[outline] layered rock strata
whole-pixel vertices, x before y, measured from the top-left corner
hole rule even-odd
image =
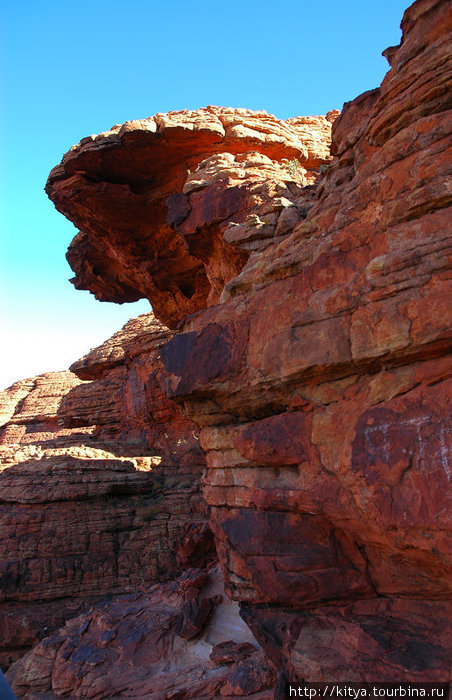
[[[286,681],[449,681],[452,675],[451,474],[452,319],[451,172],[451,4],[445,0],[417,0],[403,15],[401,45],[385,51],[391,67],[381,86],[348,103],[334,124],[330,154],[326,118],[279,121],[265,114],[217,108],[155,116],[80,142],[50,175],[47,191],[59,209],[82,229],[68,252],[77,286],[90,289],[99,298],[123,302],[143,296],[151,299],[157,316],[180,331],[159,347],[166,395],[182,405],[187,418],[199,425],[208,468],[202,483],[228,594],[241,605],[243,617],[280,673],[279,691],[284,698]]]
[[[384,681],[450,680],[451,674],[451,551],[451,476],[452,318],[449,300],[452,292],[451,181],[450,3],[419,0],[404,14],[402,43],[388,52],[392,67],[380,87],[347,104],[333,128],[331,163],[317,191],[318,201],[288,238],[252,255],[240,275],[226,284],[220,303],[188,320],[181,333],[162,349],[169,376],[166,392],[183,403],[187,414],[203,427],[201,437],[209,465],[204,487],[229,594],[242,603],[245,618],[286,679]],[[191,363],[176,361],[182,347],[186,358],[197,357],[197,373]]]
[[[287,239],[251,256],[240,275],[226,284],[220,303],[187,321],[182,332],[162,349],[169,376],[167,392],[184,403],[186,412],[203,426],[201,437],[209,465],[204,487],[229,594],[242,603],[245,618],[286,679],[382,681],[450,680],[452,655],[451,488],[452,315],[449,301],[452,291],[451,184],[451,3],[419,0],[404,14],[402,44],[388,52],[392,67],[380,87],[347,104],[333,128],[331,163],[319,188],[317,202]],[[194,375],[191,364],[173,361],[182,345],[186,356],[196,355],[200,370]],[[219,358],[215,368],[202,369],[212,355]]]
[[[61,164],[52,170],[45,189],[56,206],[81,230],[70,246],[67,257],[76,275],[73,281],[77,288],[91,290],[99,300],[121,302],[149,298],[157,318],[172,328],[187,315],[217,302],[224,284],[239,274],[257,240],[285,234],[297,219],[305,214],[307,193],[302,186],[313,183],[321,163],[328,161],[331,123],[337,112],[325,117],[294,118],[283,122],[266,113],[242,109],[210,107],[194,111],[186,110],[128,122],[101,134],[83,139],[65,155]]]
[[[49,632],[105,596],[136,590],[138,586],[169,579],[183,572],[185,566],[203,564],[210,556],[205,506],[200,493],[200,475],[204,462],[195,426],[183,417],[178,406],[164,397],[159,385],[161,365],[156,353],[161,343],[168,340],[168,332],[149,313],[131,321],[115,336],[73,365],[73,371],[51,373],[19,382],[0,394],[3,426],[0,430],[0,520],[2,535],[0,547],[0,661],[4,667]]]

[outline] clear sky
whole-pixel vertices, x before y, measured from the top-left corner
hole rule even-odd
[[[126,305],[100,303],[88,292],[76,291],[67,280],[73,275],[65,259],[65,251],[76,230],[52,205],[43,190],[49,172],[71,145],[89,134],[101,132],[116,123],[171,110],[215,105],[264,109],[282,119],[298,115],[323,114],[379,84],[389,67],[380,51],[400,42],[400,20],[409,0],[323,0],[317,3],[312,0],[246,0],[217,3],[205,0],[135,0],[131,3],[106,0],[3,0],[1,13],[0,62],[1,67],[0,294],[0,389],[18,379],[65,367],[120,328],[129,318],[150,309],[147,301]]]

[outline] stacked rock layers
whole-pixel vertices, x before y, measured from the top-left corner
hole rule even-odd
[[[99,299],[123,302],[147,296],[159,320],[179,331],[159,347],[160,381],[168,398],[182,405],[186,418],[199,425],[208,468],[202,483],[228,594],[242,605],[242,615],[280,673],[280,692],[288,679],[352,681],[445,681],[451,678],[451,499],[452,275],[451,202],[451,5],[445,0],[417,0],[403,15],[401,44],[385,52],[391,67],[381,86],[348,103],[334,124],[330,150],[329,129],[337,114],[281,121],[263,113],[219,108],[173,113],[127,124],[79,143],[51,173],[46,189],[58,208],[81,229],[68,251],[77,287],[90,289]],[[139,375],[146,384],[147,368]]]

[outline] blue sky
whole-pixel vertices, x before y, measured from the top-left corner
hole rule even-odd
[[[164,2],[137,0],[131,3],[96,1],[5,0],[0,17],[1,112],[0,251],[0,389],[16,380],[46,371],[63,369],[95,345],[103,341],[131,317],[150,309],[146,300],[130,305],[99,303],[87,292],[76,291],[67,280],[73,275],[65,259],[66,248],[77,230],[57,212],[43,191],[48,173],[72,144],[89,134],[97,133],[125,120],[150,116],[156,112],[215,105],[264,109],[280,118],[309,114],[323,114],[380,83],[389,66],[380,51],[400,41],[399,23],[407,3],[399,1],[325,0],[321,2],[248,0],[214,3],[201,0]]]

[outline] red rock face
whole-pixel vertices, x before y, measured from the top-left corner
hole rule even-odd
[[[15,664],[8,673],[8,678],[17,696],[26,700],[42,696],[50,700],[59,697],[110,699],[131,696],[137,698],[159,700],[170,697],[198,700],[209,700],[216,697],[227,698],[240,696],[246,700],[270,700],[276,678],[275,667],[266,660],[239,614],[238,606],[225,598],[219,567],[207,570],[191,569],[176,581],[117,598],[91,609],[89,613],[72,619],[66,627],[43,641],[22,661]],[[208,609],[210,614],[200,619],[199,610]],[[192,634],[186,633],[190,623]]]
[[[280,122],[267,115],[216,108],[165,115],[124,126],[79,144],[50,175],[48,191],[58,207],[83,229],[68,254],[76,271],[76,285],[90,288],[99,298],[123,301],[147,295],[160,317],[180,331],[160,344],[158,361],[143,355],[135,370],[138,383],[125,391],[133,410],[124,435],[146,421],[145,397],[149,374],[155,371],[167,397],[183,406],[185,417],[201,427],[200,442],[208,457],[203,489],[229,596],[241,604],[243,617],[280,673],[278,691],[283,698],[286,681],[446,681],[451,679],[452,635],[451,515],[452,275],[450,165],[451,149],[451,4],[443,0],[418,0],[404,13],[402,44],[385,52],[392,67],[380,87],[347,104],[333,127],[331,157],[328,152],[327,118],[307,118]],[[187,601],[177,627],[187,638],[209,614],[208,605]],[[117,435],[125,416],[112,417],[111,430]],[[25,386],[14,388],[20,398]]]
[[[200,493],[200,476],[204,461],[195,426],[183,417],[177,404],[165,398],[160,387],[161,364],[155,352],[170,335],[150,314],[134,319],[108,341],[73,365],[74,372],[56,372],[17,383],[1,394],[3,426],[0,433],[0,520],[2,535],[0,547],[0,662],[5,666],[54,629],[105,596],[134,590],[141,585],[170,579],[191,565],[203,566],[216,553],[206,523],[206,509]]]
[[[329,160],[331,123],[324,117],[295,118],[284,122],[264,112],[209,107],[205,109],[158,114],[145,120],[132,121],[97,136],[84,139],[66,154],[61,164],[51,172],[46,189],[56,206],[81,230],[70,246],[67,258],[76,275],[73,281],[77,288],[91,290],[99,300],[121,302],[149,298],[156,317],[172,328],[187,315],[217,301],[226,282],[237,276],[250,254],[242,239],[251,235],[237,227],[245,222],[258,239],[273,236],[281,212],[291,207],[292,211],[280,220],[278,235],[287,232],[288,225],[303,214],[303,207],[297,213],[296,196],[303,184],[314,182],[320,163]],[[269,199],[268,189],[274,201],[268,210],[259,208],[262,220],[255,214],[257,207]]]
[[[212,509],[212,522],[229,594],[244,604],[244,616],[267,652],[290,680],[450,680],[451,670],[451,452],[451,261],[449,172],[451,115],[449,54],[451,19],[451,4],[424,0],[416,3],[404,14],[402,45],[390,52],[392,67],[381,87],[348,104],[333,128],[332,151],[334,157],[317,191],[318,200],[288,238],[253,253],[241,273],[225,285],[220,304],[197,314],[163,350],[168,394],[184,403],[187,414],[203,426],[201,437],[209,465],[203,492]],[[188,343],[202,364],[224,344],[217,370],[193,372],[191,363],[173,360]]]

